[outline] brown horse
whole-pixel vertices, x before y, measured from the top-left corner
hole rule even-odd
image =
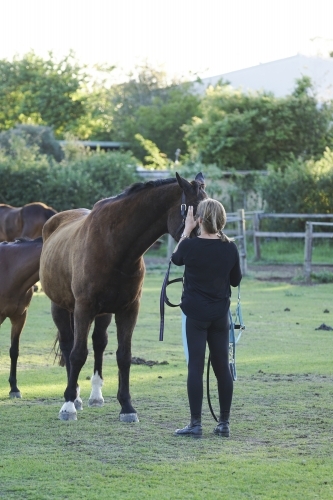
[[[24,207],[14,207],[4,204],[0,204],[0,241],[13,241],[17,238],[26,237],[33,239],[40,237],[42,234],[42,227],[48,219],[57,213],[53,208],[39,202],[35,202],[22,206]]]
[[[40,265],[40,278],[43,289],[52,301],[52,315],[58,330],[59,345],[66,364],[68,381],[64,396],[66,401],[60,410],[59,418],[63,420],[75,420],[82,402],[79,396],[78,377],[87,357],[87,339],[91,323],[96,320],[92,337],[94,353],[94,371],[89,406],[101,406],[104,402],[101,390],[103,353],[107,344],[107,327],[115,313],[118,343],[117,356],[119,383],[117,397],[121,407],[120,420],[128,422],[139,421],[131,402],[129,387],[129,376],[131,361],[131,341],[138,314],[145,269],[143,255],[158,238],[168,232],[178,240],[183,229],[186,206],[191,204],[196,208],[200,200],[206,197],[203,176],[199,173],[191,183],[176,174],[176,178],[134,184],[120,195],[97,202],[92,210],[80,209],[59,213],[46,223],[43,229],[43,248]]]
[[[17,386],[17,380],[16,376],[18,355],[19,355],[19,341],[26,319],[28,308],[30,304],[34,289],[34,284],[39,280],[39,265],[43,242],[41,237],[34,240],[24,238],[17,240],[13,243],[4,242],[0,244],[0,326],[6,318],[10,319],[12,325],[11,330],[11,340],[10,355],[11,363],[9,380],[10,388],[10,397],[15,398],[20,398],[21,394]]]

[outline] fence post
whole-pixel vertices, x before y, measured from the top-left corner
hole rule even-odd
[[[247,273],[247,263],[246,240],[245,216],[245,214],[244,209],[238,209],[238,229],[239,243],[240,250],[239,252],[240,256],[240,260],[241,270],[244,277]]]
[[[259,227],[260,221],[259,213],[255,212],[253,216],[253,234],[254,254],[254,259],[256,260],[260,260],[261,258],[260,242],[260,238],[256,236],[256,232],[259,231]]]
[[[307,280],[309,280],[310,279],[312,263],[312,249],[313,231],[313,227],[312,222],[306,222],[305,240],[304,255],[304,273]]]

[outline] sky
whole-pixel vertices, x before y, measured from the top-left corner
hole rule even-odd
[[[213,76],[298,54],[326,56],[333,50],[333,0],[327,0],[110,0],[0,0],[0,59],[11,59],[16,55],[21,56],[31,50],[43,57],[47,57],[48,51],[52,51],[55,57],[62,58],[72,49],[81,63],[90,65],[99,64],[115,65],[119,71],[129,72],[145,61],[155,68],[164,69],[170,77],[187,77],[194,74],[203,77]]]

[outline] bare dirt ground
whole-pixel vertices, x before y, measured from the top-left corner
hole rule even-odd
[[[289,282],[298,278],[301,280],[304,276],[304,270],[302,265],[287,265],[283,264],[279,265],[260,265],[254,264],[252,265],[248,265],[248,274],[253,277],[260,280],[277,281],[285,281]],[[312,268],[312,273],[333,272],[333,266],[318,266],[314,265]]]
[[[300,279],[304,276],[303,265],[282,264],[276,265],[248,264],[248,275],[256,279],[267,281],[280,281],[289,282],[295,280]],[[154,257],[145,257],[146,268],[158,266],[163,273],[164,266],[167,271],[168,260],[166,258]],[[312,265],[312,273],[329,272],[333,273],[333,266],[320,266]]]

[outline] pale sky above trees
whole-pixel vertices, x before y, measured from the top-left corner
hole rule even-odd
[[[333,49],[333,38],[331,25],[333,17],[333,2],[326,0],[209,0],[125,0],[118,1],[102,0],[58,0],[54,2],[42,0],[12,0],[1,3],[0,32],[0,59],[11,58],[16,54],[21,56],[31,50],[44,57],[49,50],[59,57],[65,56],[72,48],[80,62],[90,64],[105,63],[122,68],[127,72],[144,60],[155,66],[163,66],[170,76],[196,74],[202,77],[215,75],[298,54],[327,56]]]

